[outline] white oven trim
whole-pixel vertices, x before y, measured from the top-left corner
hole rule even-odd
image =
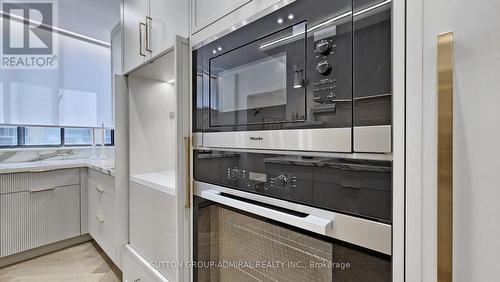
[[[198,181],[193,181],[193,194],[203,198],[207,193],[202,191],[217,191],[279,207],[304,213],[319,218],[333,220],[332,228],[327,230],[326,236],[343,241],[385,254],[391,255],[392,251],[392,241],[391,237],[392,229],[391,225],[368,220],[316,208],[300,204],[292,203],[287,201],[242,191]],[[300,224],[294,226],[304,229]],[[252,211],[242,209],[243,211],[252,213]]]
[[[203,132],[202,137],[203,147],[218,148],[235,148],[256,149],[279,150],[313,151],[318,152],[352,152],[352,127],[344,128],[326,128],[304,129],[274,130],[245,131],[225,132]]]

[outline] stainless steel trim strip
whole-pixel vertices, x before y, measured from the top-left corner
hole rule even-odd
[[[353,137],[354,151],[357,152],[380,153],[388,153],[392,152],[392,125],[381,125],[379,126],[358,126],[353,128]]]
[[[203,146],[211,148],[232,148],[255,149],[283,150],[304,151],[329,152],[351,152],[351,128],[323,128],[319,129],[278,130],[247,131],[225,132],[203,133]]]
[[[327,236],[372,250],[390,255],[392,251],[392,242],[391,237],[392,229],[391,225],[381,223],[351,216],[346,215],[281,200],[233,189],[197,181],[193,181],[193,194],[202,198],[202,192],[208,190],[213,190],[268,204],[275,206],[297,211],[323,218],[333,220],[333,228],[325,235]]]

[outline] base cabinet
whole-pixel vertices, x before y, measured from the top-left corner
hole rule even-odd
[[[115,218],[115,190],[114,177],[89,169],[88,180],[88,229],[89,233],[109,257],[117,264],[116,260],[115,243]]]
[[[130,189],[130,247],[148,261],[153,263],[157,270],[170,281],[177,281],[177,268],[162,267],[161,262],[174,262],[178,260],[177,250],[176,213],[176,205],[175,196],[141,185],[131,181],[129,185]]]
[[[166,282],[170,281],[164,277],[156,270],[138,253],[134,250],[128,245],[125,245],[123,253],[123,282],[135,282],[139,281],[144,282]]]
[[[11,174],[0,175],[4,193],[0,195],[0,257],[4,257],[67,239],[75,237],[80,235],[80,191],[79,178],[64,178],[68,175],[78,175],[78,169],[46,172]],[[39,180],[43,187],[37,189],[33,184],[32,179]]]

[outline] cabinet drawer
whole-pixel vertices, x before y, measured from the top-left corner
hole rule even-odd
[[[130,282],[143,281],[152,282],[156,281],[161,282],[168,282],[168,280],[160,274],[156,272],[152,269],[147,261],[143,258],[135,251],[127,245],[125,248],[123,260],[123,282]]]
[[[40,190],[57,187],[73,185],[76,185],[80,183],[80,171],[78,167],[73,169],[52,170],[36,172],[24,172],[18,173],[0,174],[0,194],[4,194],[34,190]]]
[[[99,191],[101,193],[106,193],[114,197],[115,192],[115,188],[114,177],[102,173],[94,170],[93,169],[89,169],[88,176],[89,190],[92,189]]]
[[[114,261],[115,259],[114,232],[114,223],[115,219],[114,212],[114,198],[110,195],[106,193],[101,193],[95,189],[89,189],[88,229],[90,234],[110,258]]]
[[[140,254],[143,258],[149,262],[172,262],[177,261],[177,243],[176,235],[173,230],[168,229],[149,218],[145,217],[133,210],[130,210],[130,246]],[[163,274],[169,281],[176,281],[176,268],[166,268],[158,267],[157,270]]]
[[[174,196],[164,193],[158,191],[136,183],[131,181],[129,185],[130,189],[130,209],[134,210],[145,217],[154,221],[171,230],[176,230],[176,202]]]
[[[31,192],[27,191],[23,192],[0,195],[0,257],[3,257],[80,235],[80,189],[79,185],[73,185],[35,192]]]

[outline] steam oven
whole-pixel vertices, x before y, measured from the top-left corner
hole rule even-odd
[[[392,97],[391,78],[391,1],[349,0],[328,1],[324,0],[297,1],[211,42],[204,44],[193,52],[194,113],[193,122],[197,145],[205,147],[289,150],[332,152],[354,152],[387,153],[391,151]]]

